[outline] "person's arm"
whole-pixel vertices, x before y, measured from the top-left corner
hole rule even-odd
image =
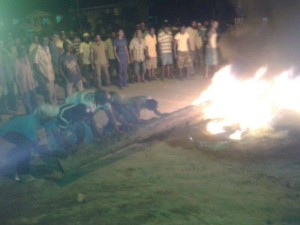
[[[153,111],[155,114],[156,115],[160,117],[164,115],[165,114],[161,113],[156,109],[153,110]]]
[[[125,133],[121,131],[118,126],[116,118],[111,108],[106,110],[105,111],[105,112],[109,120],[112,124],[114,128],[118,133],[123,134]]]
[[[175,38],[174,41],[173,47],[174,45],[173,50],[174,54],[174,58],[177,59],[177,50],[178,42]]]
[[[64,73],[63,68],[62,56],[60,56],[59,61],[59,71],[62,77],[66,82],[67,80],[67,78]]]
[[[80,43],[79,48],[79,61],[81,65],[84,65],[83,60],[83,54],[84,54],[83,50],[82,43]]]
[[[132,60],[134,57],[133,58],[134,53],[133,44],[133,40],[131,40],[129,47],[129,54]]]
[[[108,64],[108,68],[109,66],[109,58],[108,49],[106,43],[104,43],[105,49],[105,53]]]
[[[131,63],[131,59],[129,53],[127,45],[125,46],[127,47],[125,47],[128,61],[128,65],[129,64]]]
[[[118,113],[115,113],[115,111],[113,107],[112,106],[112,110],[113,114],[118,122],[119,122],[123,125],[130,128],[131,127],[133,127],[133,124],[126,122],[122,117],[121,115],[120,117]]]
[[[19,92],[20,90],[20,94],[24,95],[23,94],[21,87],[20,82],[22,78],[23,77],[19,75],[20,71],[20,69],[17,62],[14,64],[14,69],[15,75],[16,81],[15,79]]]
[[[93,44],[91,44],[90,48],[90,52],[91,66],[94,71],[95,66],[94,63],[94,57]]]
[[[191,45],[190,38],[188,38],[187,41],[188,50],[190,53],[191,49]]]
[[[115,58],[116,58],[119,63],[120,61],[119,57],[117,53],[117,48],[118,47],[114,46],[114,50]]]

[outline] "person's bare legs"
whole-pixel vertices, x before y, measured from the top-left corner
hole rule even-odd
[[[190,67],[186,67],[186,79],[189,79],[190,77],[191,68]]]
[[[171,70],[171,66],[169,63],[167,66],[167,78],[171,79],[169,78],[171,78],[170,72]]]
[[[178,68],[179,70],[179,79],[182,80],[183,80],[183,68]]]
[[[165,77],[166,65],[163,65],[162,67],[161,78],[163,81]]]
[[[209,66],[210,65],[205,65],[205,78],[209,78],[209,68],[210,70]]]

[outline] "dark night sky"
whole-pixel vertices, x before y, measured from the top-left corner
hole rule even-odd
[[[223,12],[223,17],[228,17],[232,16],[232,8],[229,3],[225,0],[185,0],[187,1],[179,0],[148,0],[152,5],[150,15],[170,18],[171,17],[176,18],[178,17],[191,19],[191,17],[195,17],[195,19],[200,19],[210,17],[212,17],[212,10],[221,7],[226,9]],[[66,12],[70,6],[75,6],[75,0],[0,0],[0,12],[2,16],[9,15],[20,15],[27,14],[36,9],[40,9],[60,13]],[[119,0],[79,0],[80,4],[80,7],[86,7],[99,5],[104,4],[110,4]]]

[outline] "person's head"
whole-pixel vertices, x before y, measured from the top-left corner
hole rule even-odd
[[[83,32],[83,41],[87,43],[89,43],[90,39],[90,37],[89,33],[85,32],[84,34]]]
[[[165,24],[163,27],[163,31],[166,33],[168,33],[170,29],[169,26],[170,25]]]
[[[197,23],[194,19],[191,23],[191,27],[194,28],[198,27],[197,26]]]
[[[100,91],[96,91],[95,96],[95,101],[96,105],[103,105],[109,102],[111,98],[111,96],[108,91],[104,90],[98,90]]]
[[[198,22],[197,25],[197,27],[199,30],[202,26],[201,22]]]
[[[100,34],[97,34],[95,37],[95,42],[100,42],[101,41],[101,37]]]
[[[148,99],[147,101],[146,99],[145,105],[146,109],[151,110],[149,111],[153,111],[157,110],[158,104],[158,102],[154,99]]]
[[[180,28],[180,33],[183,34],[185,33],[186,27],[183,25],[181,25]]]
[[[32,43],[39,44],[39,36],[38,35],[34,35],[32,38]]]
[[[150,35],[153,35],[151,36],[155,35],[155,28],[153,27],[152,26],[149,30]]]
[[[146,26],[145,22],[141,22],[139,25],[141,30],[142,30],[142,32],[146,30]]]
[[[64,42],[63,43],[64,52],[66,53],[72,53],[73,51],[73,46],[71,42],[67,41],[66,41]]]
[[[47,36],[43,36],[41,39],[41,45],[44,46],[44,47],[49,45],[49,38]]]
[[[142,32],[139,28],[136,32],[136,37],[139,39],[143,38],[142,37]]]
[[[117,37],[120,39],[124,38],[125,35],[123,29],[119,29],[117,32]]]
[[[17,51],[18,57],[22,58],[26,56],[26,49],[24,45],[21,45],[17,47]]]
[[[211,26],[212,28],[217,29],[219,25],[220,24],[216,21],[212,21]]]
[[[60,36],[61,40],[64,41],[66,40],[66,35],[64,31],[61,31]]]
[[[52,39],[54,43],[58,41],[59,39],[59,35],[57,34],[53,34]]]

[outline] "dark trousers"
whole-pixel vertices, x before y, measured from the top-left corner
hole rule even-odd
[[[118,71],[119,79],[119,84],[120,88],[127,86],[128,75],[127,71],[128,65],[127,61],[127,57],[126,55],[124,56],[119,56],[120,59]]]
[[[9,132],[3,136],[4,139],[9,142],[15,145],[15,148],[14,148],[10,151],[9,156],[10,160],[16,165],[16,172],[19,174],[25,174],[29,172],[29,165],[31,157],[31,149],[32,149],[34,145],[32,142],[22,135],[16,132]]]
[[[115,71],[117,74],[117,61],[115,60],[109,59],[109,73],[112,78]]]

